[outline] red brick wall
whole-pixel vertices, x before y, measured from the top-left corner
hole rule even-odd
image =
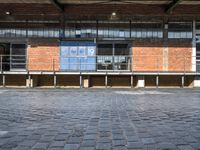
[[[27,50],[28,64],[28,70],[31,71],[54,71],[52,70],[58,71],[59,69],[59,43],[56,41],[51,41],[47,42],[41,41],[29,41],[29,46]]]
[[[135,41],[133,45],[132,52],[133,57],[132,60],[132,69],[135,71],[172,71],[176,72],[188,71],[192,71],[192,43],[189,41],[172,41],[168,42],[168,47],[164,48],[164,46],[163,42],[158,42],[152,41],[154,42],[148,41]],[[164,56],[164,49],[167,51],[168,55]],[[165,65],[164,67],[164,63],[168,66],[166,67]]]
[[[171,71],[192,71],[192,43],[190,42],[184,41],[177,42],[179,41],[172,41],[168,43],[168,70]]]
[[[135,71],[155,71],[162,70],[163,68],[163,44],[162,42],[148,41],[135,41],[133,45],[132,52],[132,69]]]

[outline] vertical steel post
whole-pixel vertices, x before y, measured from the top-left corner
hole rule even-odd
[[[197,70],[197,66],[198,68],[196,60],[197,59],[196,56],[197,58],[196,51],[196,22],[197,21],[193,20],[193,30],[192,45],[192,71],[196,72]]]

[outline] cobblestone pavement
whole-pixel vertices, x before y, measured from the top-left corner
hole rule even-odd
[[[35,90],[16,90],[2,89],[0,92],[0,150],[95,150],[155,150],[159,149],[168,150],[200,150],[200,90],[194,89],[182,89],[138,90],[132,89],[123,90],[119,89],[107,90],[100,89],[76,90],[44,90],[39,89]]]

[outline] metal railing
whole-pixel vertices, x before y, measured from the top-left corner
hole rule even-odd
[[[7,71],[43,71],[78,72],[100,72],[98,71],[106,72],[110,71],[117,72],[178,72],[182,73],[191,72],[196,72],[200,73],[200,57],[173,56],[165,58],[161,55],[150,56],[144,55],[118,55],[120,56],[106,55],[91,56],[83,57],[62,57],[57,55],[55,56],[27,55],[0,55],[0,72]]]

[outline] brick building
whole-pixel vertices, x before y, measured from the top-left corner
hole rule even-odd
[[[200,1],[196,0],[100,0],[42,0],[14,0],[10,1],[6,0],[0,0],[0,72],[0,85],[4,87],[7,86],[22,86],[33,87],[42,86],[65,87],[95,87],[99,86],[112,87],[159,87],[163,86],[196,87],[200,86],[200,13]]]

